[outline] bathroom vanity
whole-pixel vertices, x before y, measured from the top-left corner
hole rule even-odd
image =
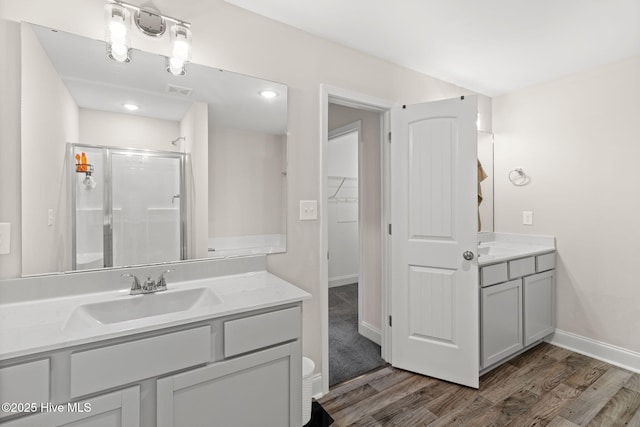
[[[480,233],[479,238],[478,261],[480,272],[480,373],[487,372],[517,354],[531,348],[555,330],[555,246],[553,237],[499,233]]]
[[[175,426],[223,425],[228,426],[299,426],[301,418],[301,318],[302,302],[311,295],[265,271],[254,271],[244,273],[168,284],[170,290],[153,294],[131,296],[128,289],[66,296],[0,305],[0,401],[10,403],[0,414],[0,424],[4,426]]]

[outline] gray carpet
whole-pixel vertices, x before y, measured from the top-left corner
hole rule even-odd
[[[380,346],[359,334],[357,325],[358,313],[358,292],[357,283],[343,286],[329,288],[329,382],[331,386],[356,377],[373,369],[383,366],[386,362],[380,357],[381,351]]]

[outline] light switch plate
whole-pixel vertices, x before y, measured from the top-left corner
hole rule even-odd
[[[300,220],[317,220],[318,218],[317,200],[300,200]]]
[[[10,253],[11,233],[11,223],[0,223],[0,255],[5,255]]]
[[[533,223],[533,212],[531,211],[523,211],[523,215],[522,222],[523,220],[523,225],[532,225]]]

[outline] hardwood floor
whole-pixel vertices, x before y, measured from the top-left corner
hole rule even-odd
[[[539,426],[564,427],[587,426],[629,426],[640,427],[640,375],[546,343],[545,342],[481,377],[479,391],[443,381],[410,373],[390,367],[386,367],[335,387],[319,401],[335,421],[332,427],[361,426],[399,426],[403,427],[426,426]]]

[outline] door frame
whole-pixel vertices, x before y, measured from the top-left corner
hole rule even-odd
[[[328,303],[328,220],[325,209],[328,196],[327,161],[327,153],[329,136],[328,125],[328,108],[330,103],[370,111],[381,113],[381,165],[381,187],[382,191],[381,204],[382,224],[380,232],[382,236],[382,254],[381,327],[381,357],[387,361],[391,360],[391,331],[387,321],[391,309],[390,292],[390,237],[387,231],[390,218],[390,156],[389,137],[384,137],[390,134],[390,111],[398,103],[362,94],[354,91],[325,84],[320,84],[320,141],[319,165],[320,223],[320,240],[319,269],[321,325],[321,350],[322,360],[320,372],[322,383],[320,393],[325,395],[329,390],[329,386]]]

